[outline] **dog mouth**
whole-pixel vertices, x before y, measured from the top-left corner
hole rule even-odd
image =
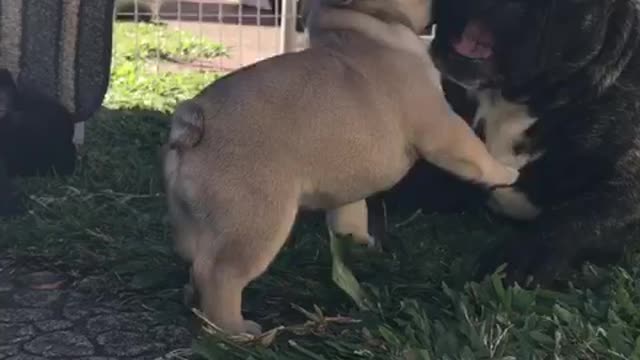
[[[487,60],[493,56],[494,42],[494,37],[492,32],[482,23],[478,21],[469,21],[459,37],[453,40],[451,45],[453,49],[458,55],[475,60]]]

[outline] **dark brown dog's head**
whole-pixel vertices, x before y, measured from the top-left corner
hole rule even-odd
[[[512,97],[527,97],[530,89],[550,88],[575,77],[586,85],[606,86],[616,79],[636,47],[638,35],[638,13],[636,0],[437,0],[435,8],[436,36],[431,49],[436,64],[448,78],[469,89],[489,88],[499,88]]]

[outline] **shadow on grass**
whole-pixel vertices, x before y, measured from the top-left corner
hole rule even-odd
[[[154,112],[123,112],[103,109],[88,123],[87,141],[79,156],[75,173],[70,177],[18,179],[17,183],[26,196],[27,214],[17,219],[0,221],[0,248],[3,254],[14,257],[23,263],[32,263],[40,268],[49,267],[83,276],[110,273],[118,276],[153,269],[172,271],[177,268],[170,244],[165,216],[158,152],[158,147],[166,136],[167,116]]]

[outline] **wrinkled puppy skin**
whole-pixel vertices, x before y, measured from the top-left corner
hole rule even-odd
[[[478,276],[491,272],[504,261],[508,263],[509,280],[522,283],[532,276],[535,284],[550,285],[570,272],[571,268],[587,261],[598,263],[618,262],[627,249],[637,245],[640,190],[640,20],[639,3],[635,0],[439,0],[436,7],[437,34],[430,51],[436,64],[452,87],[458,86],[457,92],[466,92],[477,104],[473,122],[493,155],[520,170],[521,175],[514,188],[494,195],[486,202],[495,212],[524,223],[523,232],[492,250],[481,260]],[[403,190],[424,192],[423,187]]]

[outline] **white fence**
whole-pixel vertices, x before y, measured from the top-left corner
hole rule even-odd
[[[232,70],[283,52],[295,50],[304,46],[304,38],[298,6],[302,0],[116,0],[116,18],[137,22],[142,22],[151,20],[168,24],[168,26],[188,32],[200,38],[221,44],[229,50],[226,57],[218,59],[215,70]]]
[[[116,20],[143,22],[151,21],[164,23],[173,28],[188,32],[197,37],[221,44],[228,50],[227,56],[217,59],[222,70],[230,70],[247,65],[282,52],[294,50],[303,45],[303,35],[300,28],[296,32],[296,21],[299,17],[296,10],[297,0],[117,0],[115,14]]]

